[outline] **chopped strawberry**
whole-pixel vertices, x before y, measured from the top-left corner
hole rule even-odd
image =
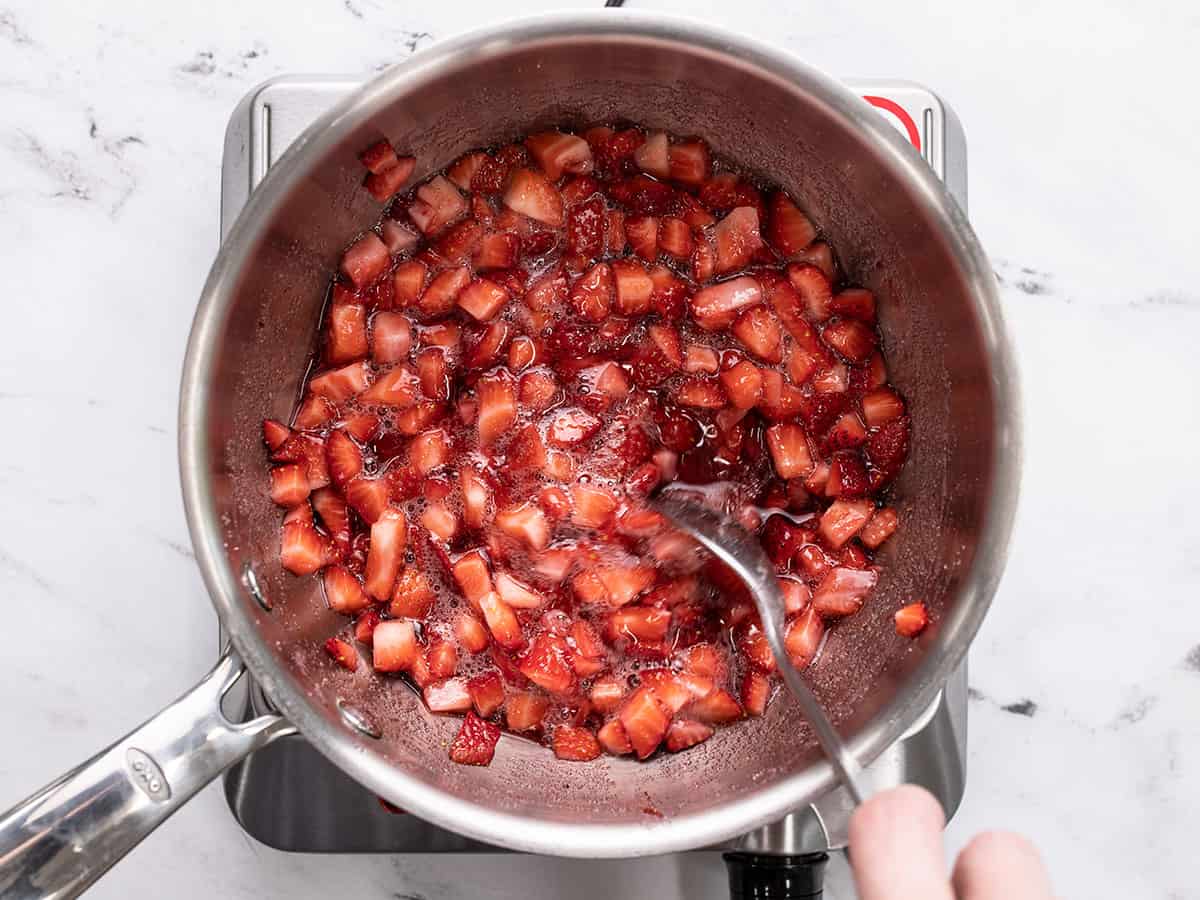
[[[363,469],[363,458],[362,451],[349,435],[339,429],[332,432],[326,442],[327,468],[335,484],[343,486],[361,473]]]
[[[468,527],[475,528],[482,528],[486,521],[492,493],[490,485],[474,469],[462,468],[459,474],[463,500],[463,518]]]
[[[802,477],[811,471],[813,462],[806,435],[802,427],[794,424],[779,423],[769,427],[766,432],[766,439],[776,471],[781,478],[788,479]]]
[[[676,388],[673,398],[675,402],[682,406],[706,409],[718,409],[726,404],[727,398],[720,382],[713,379],[698,379],[694,378],[683,382]]]
[[[493,365],[500,357],[513,332],[513,327],[510,322],[503,320],[492,321],[484,330],[468,351],[465,361],[468,368],[473,369],[485,369]],[[465,296],[471,288],[463,292]]]
[[[613,606],[623,606],[630,603],[651,586],[655,579],[655,570],[648,566],[635,566],[625,567],[607,566],[597,570],[595,574],[601,585],[608,603]]]
[[[687,710],[695,718],[703,722],[718,724],[729,722],[742,717],[743,711],[737,700],[729,692],[722,689],[716,689],[706,696],[691,703]]]
[[[501,732],[499,727],[476,716],[473,712],[469,711],[464,719],[463,723],[450,748],[450,758],[457,763],[467,765],[486,766],[491,763]]]
[[[786,259],[791,259],[809,247],[816,236],[816,230],[812,223],[787,194],[778,191],[770,198],[767,237],[769,242],[780,255]]]
[[[626,606],[609,614],[605,623],[605,635],[611,642],[621,638],[628,638],[638,641],[660,641],[665,638],[671,621],[671,613],[667,610],[655,608]]]
[[[431,503],[423,510],[420,520],[421,524],[436,539],[446,543],[450,542],[458,531],[458,521],[453,511],[445,503]]]
[[[536,424],[530,424],[519,429],[514,435],[508,446],[507,453],[507,465],[512,471],[535,470],[544,470],[547,463],[547,452]]]
[[[582,259],[590,261],[602,255],[605,248],[605,230],[608,219],[604,199],[598,196],[570,208],[567,218],[567,248]]]
[[[858,320],[873,325],[876,319],[876,303],[874,295],[871,291],[861,288],[848,288],[834,295],[829,305],[830,311],[835,315],[848,319]]]
[[[430,643],[425,654],[427,666],[432,680],[436,681],[447,679],[453,676],[457,668],[457,651],[453,643],[440,638],[434,638]]]
[[[355,288],[361,289],[372,283],[387,270],[391,263],[391,257],[386,246],[376,233],[368,231],[345,251],[339,269],[353,284]]]
[[[544,369],[534,369],[522,375],[520,383],[520,401],[522,406],[527,407],[536,412],[540,412],[552,406],[557,402],[559,395],[559,386],[553,375]]]
[[[354,628],[354,636],[357,641],[368,644],[372,643],[375,629],[382,620],[378,611],[374,609],[367,609],[357,616]]]
[[[720,374],[720,380],[726,395],[733,406],[739,409],[751,409],[758,403],[762,394],[762,374],[757,366],[747,360],[742,360]]]
[[[623,725],[619,719],[612,719],[598,730],[596,737],[606,753],[617,756],[633,753],[633,748]]]
[[[305,504],[295,509],[307,511],[308,520],[298,519],[288,521],[292,514],[285,518],[282,528],[280,558],[282,567],[295,575],[310,575],[326,565],[331,554],[331,550],[326,541],[314,528],[311,519],[311,509]]]
[[[835,567],[824,576],[813,593],[811,608],[824,617],[839,617],[853,614],[860,609],[867,595],[875,586],[878,580],[878,573],[871,569],[858,569],[843,567]]]
[[[751,207],[737,207],[716,225],[714,230],[715,252],[715,274],[719,275],[726,274],[746,266],[763,243],[759,234],[759,221],[757,211]]]
[[[500,598],[496,592],[491,591],[479,598],[479,605],[489,629],[496,643],[506,649],[515,649],[524,645],[524,639],[519,622],[512,608]]]
[[[350,399],[366,389],[370,378],[370,372],[366,362],[356,362],[338,369],[328,371],[312,379],[309,383],[309,388],[312,393],[325,397],[334,404],[340,404]]]
[[[813,320],[822,321],[829,317],[832,292],[830,281],[822,270],[812,265],[801,263],[793,263],[787,267],[788,279],[802,300],[807,315]]]
[[[587,728],[565,724],[555,727],[553,738],[553,749],[556,757],[566,760],[577,761],[588,761],[598,758],[601,752],[601,747],[595,735]]]
[[[518,169],[513,175],[503,199],[506,206],[516,212],[555,228],[562,226],[564,221],[563,201],[558,191],[550,181],[543,175],[530,169]]]
[[[825,490],[826,496],[850,499],[864,496],[869,490],[869,477],[864,463],[859,455],[853,451],[837,451],[833,456],[830,466],[830,471]]]
[[[758,213],[760,221],[766,217],[766,207],[758,190],[751,184],[731,173],[721,173],[711,177],[701,185],[698,196],[701,203],[716,212],[724,213],[738,207],[753,207]]]
[[[621,704],[626,693],[626,680],[615,675],[607,675],[597,678],[593,681],[589,699],[594,709],[603,714],[615,711]]]
[[[357,577],[343,566],[329,566],[323,571],[322,578],[325,595],[330,608],[344,615],[354,615],[369,606],[372,602],[365,592]]]
[[[631,746],[640,760],[644,759],[655,751],[665,736],[670,722],[670,718],[649,689],[644,687],[637,690],[629,699],[622,708],[619,715],[619,720],[625,731]]]
[[[356,671],[358,666],[359,658],[353,646],[347,642],[336,638],[330,638],[323,644],[326,651],[336,662],[349,671]]]
[[[363,400],[368,403],[403,408],[411,406],[416,400],[418,379],[411,369],[402,364],[383,374],[361,395]]]
[[[295,428],[302,430],[311,430],[319,428],[337,417],[338,413],[337,407],[325,397],[318,394],[310,393],[305,398],[297,411],[293,424]]]
[[[287,464],[271,469],[271,490],[270,495],[273,502],[286,508],[292,508],[305,501],[309,495],[310,489],[307,468],[299,464]]]
[[[355,413],[344,418],[338,427],[361,443],[370,443],[378,433],[381,423],[379,417],[372,413]]]
[[[391,255],[397,256],[412,250],[420,243],[420,236],[407,227],[392,219],[384,219],[380,225],[380,234]]]
[[[521,691],[508,694],[504,705],[506,721],[509,729],[516,732],[530,731],[540,727],[547,708],[549,704],[548,698],[542,694],[526,691]]]
[[[691,310],[699,325],[709,331],[719,330],[729,326],[741,311],[758,304],[762,298],[762,290],[758,281],[750,276],[741,276],[700,290],[692,297]]]
[[[519,664],[520,672],[536,685],[553,694],[568,694],[575,688],[576,677],[568,660],[569,653],[565,638],[544,632],[536,637]]]
[[[457,304],[479,321],[490,321],[510,299],[509,292],[491,280],[481,277],[468,285],[458,295]]]
[[[528,136],[525,141],[526,146],[535,160],[551,181],[557,181],[564,172],[577,175],[590,173],[593,168],[593,158],[591,149],[586,141],[578,136],[556,132],[543,132]]]
[[[471,279],[470,267],[461,266],[442,271],[431,281],[418,300],[417,305],[422,312],[431,317],[447,315],[454,310],[459,295],[467,286]]]
[[[469,217],[451,228],[436,242],[433,249],[438,262],[461,264],[470,261],[478,248],[484,232],[483,226]]]
[[[493,669],[470,679],[467,683],[467,689],[476,712],[480,717],[488,718],[498,711],[505,701],[505,692],[503,683],[499,673]]]
[[[875,349],[876,337],[875,332],[867,325],[855,319],[839,319],[825,326],[822,332],[822,339],[843,357],[851,362],[860,363],[866,361]]]
[[[264,441],[270,451],[278,451],[293,435],[292,430],[282,423],[272,419],[264,419],[263,424],[263,431]]]
[[[428,268],[425,263],[418,260],[410,260],[399,264],[393,273],[393,293],[396,304],[401,307],[407,307],[416,304],[421,298],[424,292],[428,273]]]
[[[666,179],[670,174],[669,145],[668,136],[663,132],[655,132],[648,136],[645,141],[634,152],[634,159],[639,169],[659,179]]]
[[[347,503],[369,524],[376,522],[388,505],[390,494],[388,482],[382,479],[367,479],[359,477],[352,480],[344,485],[342,489]]]
[[[490,641],[488,632],[484,625],[474,616],[467,612],[461,612],[454,622],[454,634],[460,645],[470,653],[478,653],[486,649]]]
[[[702,141],[697,139],[671,145],[669,149],[669,179],[691,187],[697,187],[704,183],[710,173],[710,157],[707,145]]]
[[[572,447],[589,440],[598,432],[601,426],[600,420],[586,411],[572,407],[555,413],[547,429],[547,439],[550,444],[557,447]]]
[[[874,503],[869,500],[837,500],[822,514],[819,528],[822,539],[833,549],[840,549],[863,528],[874,512]]]
[[[788,622],[785,633],[785,647],[792,664],[799,669],[807,667],[814,659],[820,646],[825,630],[823,620],[817,611],[811,606]]]
[[[486,560],[480,551],[475,550],[462,555],[452,566],[452,574],[461,591],[468,601],[477,606],[484,597],[494,591],[490,570]]]
[[[433,712],[462,712],[471,710],[472,704],[470,695],[467,689],[467,678],[450,678],[436,683],[424,685],[423,696],[427,707]]]
[[[539,347],[532,339],[526,336],[519,336],[510,344],[508,354],[508,368],[514,372],[520,372],[531,365],[538,361]]]
[[[616,310],[624,315],[640,315],[649,310],[654,289],[654,283],[641,263],[633,259],[613,260],[611,267],[615,288]]]
[[[610,196],[626,206],[633,214],[647,216],[658,216],[670,212],[675,203],[676,191],[671,186],[644,175],[637,175],[609,186]]]
[[[514,385],[511,377],[502,374],[481,378],[477,385],[477,394],[479,405],[477,417],[477,425],[480,444],[485,447],[492,444],[513,425],[516,419],[516,401]]]
[[[541,607],[545,602],[545,598],[539,595],[509,574],[501,571],[495,578],[496,591],[502,601],[513,608],[532,609]]]
[[[873,550],[882,545],[895,531],[898,526],[899,520],[898,515],[895,510],[889,507],[884,507],[875,511],[871,518],[859,533],[858,537],[865,546]]]
[[[550,527],[545,515],[539,507],[532,503],[523,503],[498,510],[495,516],[495,527],[509,536],[521,541],[530,549],[536,551],[545,549],[549,545]]]
[[[760,671],[770,674],[776,670],[776,662],[766,635],[756,624],[751,623],[738,641],[738,650],[749,664]]]
[[[824,439],[823,444],[825,451],[830,453],[843,449],[856,448],[862,445],[867,439],[866,429],[856,413],[849,411],[842,414],[832,426]]]
[[[865,455],[871,468],[872,488],[878,488],[888,483],[898,475],[908,455],[909,435],[909,421],[906,416],[885,423],[873,431],[868,437],[865,448]]]
[[[759,359],[769,363],[779,363],[782,359],[782,330],[778,321],[767,307],[759,305],[748,309],[740,315],[731,327],[732,334]]]
[[[683,719],[672,722],[668,729],[666,736],[666,747],[671,752],[678,752],[701,743],[711,737],[714,732],[712,726],[696,721]]]
[[[429,236],[438,233],[464,215],[467,211],[467,204],[462,195],[452,182],[442,176],[437,176],[417,188],[415,199],[408,209],[409,216],[425,236]]]
[[[368,352],[365,307],[357,304],[343,304],[330,307],[326,348],[327,358],[331,364],[338,365],[364,358]]]
[[[325,530],[329,535],[339,554],[343,555],[349,551],[351,538],[349,515],[346,504],[340,495],[330,487],[326,486],[312,493],[312,504]]]
[[[648,262],[656,261],[658,254],[658,218],[651,216],[628,216],[625,220],[625,231],[629,246],[635,254]]]
[[[485,161],[489,159],[486,153],[475,151],[466,154],[454,162],[447,171],[448,178],[462,191],[468,192],[473,189],[473,178]]]
[[[384,172],[396,166],[399,160],[393,146],[385,139],[380,139],[359,153],[359,159],[371,174],[378,174]]]
[[[609,490],[593,485],[578,483],[570,487],[574,510],[571,521],[583,527],[596,529],[601,528],[610,522],[617,508],[618,500]]]
[[[570,291],[570,301],[572,306],[581,317],[593,322],[599,322],[607,317],[612,307],[615,290],[615,285],[612,268],[606,263],[601,263],[592,267],[575,282]]]
[[[676,259],[681,261],[690,259],[694,248],[694,244],[691,228],[683,219],[672,217],[665,217],[660,220],[657,241],[658,248],[664,253]]]
[[[373,198],[380,203],[385,202],[398,193],[411,176],[416,167],[416,161],[413,156],[397,158],[396,164],[380,172],[373,172],[365,177],[364,185]]]
[[[771,684],[767,676],[758,671],[747,671],[743,676],[740,688],[740,695],[741,703],[747,715],[754,716],[760,716],[764,714],[771,690]]]
[[[717,353],[712,348],[698,344],[687,344],[682,368],[685,372],[692,373],[717,374],[719,367],[719,359]]]
[[[928,626],[930,619],[926,605],[922,602],[917,602],[903,607],[895,613],[894,618],[896,633],[904,637],[916,637]]]
[[[410,670],[419,654],[413,622],[406,620],[392,619],[382,621],[375,627],[372,637],[372,657],[373,667],[378,671],[389,672]]]
[[[406,543],[407,525],[403,511],[393,506],[383,511],[371,527],[370,534],[370,547],[367,559],[365,585],[368,593],[377,600],[386,600],[390,598],[401,564]]]
[[[904,415],[905,411],[904,401],[892,388],[882,387],[865,394],[861,401],[863,416],[867,426],[875,428],[898,419]]]
[[[479,244],[474,253],[473,263],[477,271],[509,268],[516,263],[520,250],[520,238],[515,234],[504,232],[489,232],[481,237]]]

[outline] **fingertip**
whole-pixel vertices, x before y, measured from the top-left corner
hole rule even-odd
[[[1009,896],[1008,891],[1031,900],[1052,896],[1049,876],[1037,847],[1025,835],[999,830],[992,830],[976,834],[960,853],[954,867],[952,882],[958,893],[973,896],[977,894],[985,900]]]
[[[856,834],[860,840],[864,833],[869,834],[894,827],[915,828],[923,832],[941,832],[945,825],[945,814],[938,800],[928,791],[920,786],[906,784],[874,795],[866,800],[851,816],[849,838],[852,846],[856,841]]]

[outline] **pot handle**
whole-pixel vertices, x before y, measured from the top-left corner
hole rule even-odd
[[[217,664],[195,687],[136,729],[0,816],[0,896],[13,900],[75,898],[211,780],[251,752],[296,729],[284,719],[270,714],[239,724],[230,723],[221,712],[220,699],[245,671],[241,659],[229,648]]]

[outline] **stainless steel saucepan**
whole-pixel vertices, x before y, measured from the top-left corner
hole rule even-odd
[[[830,790],[835,781],[795,708],[785,700],[688,752],[641,763],[607,757],[589,764],[560,761],[532,743],[505,736],[490,768],[456,766],[446,753],[458,721],[428,714],[416,695],[392,682],[340,670],[319,647],[336,626],[314,580],[294,578],[279,568],[279,513],[268,498],[261,420],[290,416],[314,336],[327,281],[346,243],[379,212],[360,184],[359,151],[383,135],[418,158],[418,179],[465,151],[558,123],[626,120],[705,138],[715,150],[768,174],[802,200],[857,280],[878,292],[892,379],[907,396],[913,415],[913,454],[894,492],[904,525],[887,547],[885,573],[876,596],[859,614],[835,628],[809,678],[859,761],[867,763],[904,733],[961,659],[982,620],[1001,573],[1018,490],[1019,436],[1015,375],[990,266],[964,216],[922,160],[864,102],[835,80],[770,46],[692,22],[611,10],[555,15],[484,30],[434,46],[365,84],[312,125],[266,176],[225,240],[200,299],[183,372],[179,426],[181,479],[196,559],[233,647],[198,687],[106,750],[11,810],[0,821],[0,893],[7,897],[67,897],[79,893],[207,782],[246,754],[294,730],[357,781],[422,818],[476,839],[524,851],[588,858],[655,854],[709,845],[776,819]],[[217,701],[245,666],[280,712],[242,725],[226,721]],[[935,624],[914,643],[893,634],[891,611],[917,597],[929,604]]]

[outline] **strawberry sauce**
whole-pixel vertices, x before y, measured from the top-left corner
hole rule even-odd
[[[382,141],[363,152],[365,190],[388,207],[382,220],[347,248],[332,284],[317,360],[292,423],[264,422],[273,500],[284,508],[280,559],[290,573],[321,578],[327,603],[347,620],[325,645],[332,659],[361,678],[377,672],[409,680],[434,712],[466,716],[449,753],[459,764],[488,765],[502,728],[540,740],[565,760],[684,751],[744,717],[762,715],[776,690],[775,662],[741,582],[643,505],[646,497],[670,482],[683,482],[757,534],[777,568],[788,606],[787,650],[801,668],[817,658],[826,630],[867,603],[880,575],[872,556],[900,524],[882,498],[907,459],[910,427],[904,399],[889,384],[872,292],[844,283],[833,251],[794,199],[713,160],[703,140],[598,126],[582,133],[544,132],[492,151],[474,151],[402,194],[415,162]],[[929,619],[915,604],[897,617],[897,630],[914,637]]]

